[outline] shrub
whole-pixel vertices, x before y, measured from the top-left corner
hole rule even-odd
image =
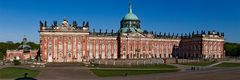
[[[20,65],[22,63],[18,60],[15,60],[13,61],[14,65]]]

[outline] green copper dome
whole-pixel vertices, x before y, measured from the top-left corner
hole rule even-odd
[[[127,13],[123,19],[124,20],[139,20],[137,16],[133,13],[132,9],[132,5],[130,1],[129,8],[129,10],[128,15]]]
[[[136,15],[132,13],[127,13],[129,14],[125,14],[127,15],[122,19],[127,20],[139,20],[137,16]]]
[[[138,33],[141,32],[139,33],[143,32],[140,27],[140,21],[138,17],[133,13],[132,6],[132,1],[130,0],[128,13],[122,18],[121,23],[121,28],[120,29],[121,33]]]

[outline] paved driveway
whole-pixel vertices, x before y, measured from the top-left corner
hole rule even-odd
[[[78,67],[61,67],[63,68],[55,67],[48,67],[40,69],[41,72],[37,78],[39,80],[89,80],[96,79],[97,77],[87,69],[83,69]]]

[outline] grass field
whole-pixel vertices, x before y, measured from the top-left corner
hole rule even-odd
[[[95,69],[91,69],[91,71],[95,74],[100,77],[106,77],[115,76],[119,76],[134,75],[138,75],[147,74],[160,73],[175,72],[180,71],[178,69],[174,69],[164,70],[109,70]]]
[[[184,63],[180,63],[181,65],[194,66],[206,66],[216,63],[216,61],[202,61],[200,62],[194,62]]]
[[[24,73],[28,73],[28,77],[36,77],[39,73],[39,71],[35,70],[26,69],[22,68],[8,67],[6,68],[4,68],[0,69],[0,79],[4,79],[8,78],[13,79],[17,78],[24,77]]]
[[[213,67],[240,67],[240,63],[224,63],[220,64]]]
[[[160,64],[156,65],[147,65],[131,66],[117,66],[101,65],[97,65],[93,67],[96,68],[102,68],[100,69],[91,69],[92,72],[96,75],[100,77],[104,77],[117,76],[135,75],[149,74],[158,73],[176,72],[180,70],[178,69],[177,68],[177,67],[169,65],[163,64]],[[107,69],[104,69],[105,68]]]

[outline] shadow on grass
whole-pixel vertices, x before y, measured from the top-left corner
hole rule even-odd
[[[15,80],[38,80],[36,79],[31,77],[27,77],[28,73],[26,73],[25,72],[24,77],[18,78]]]

